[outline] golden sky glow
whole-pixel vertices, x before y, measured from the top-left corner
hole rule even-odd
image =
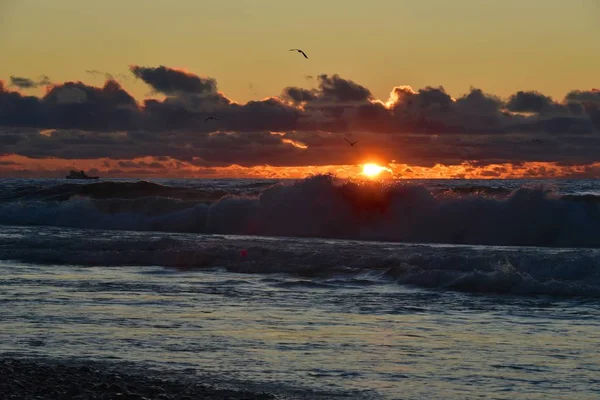
[[[469,0],[385,0],[345,3],[341,13],[338,0],[305,0],[301,2],[284,2],[277,0],[204,0],[180,0],[173,2],[138,0],[108,0],[88,2],[77,0],[5,0],[0,3],[0,77],[6,79],[11,75],[34,77],[45,74],[54,81],[81,80],[100,85],[106,72],[111,73],[139,99],[150,92],[146,85],[133,79],[127,69],[129,64],[183,67],[199,74],[217,78],[220,89],[238,102],[279,94],[285,86],[305,86],[307,74],[337,73],[368,86],[378,98],[386,98],[392,86],[408,84],[415,88],[443,85],[449,93],[457,96],[476,86],[501,96],[507,96],[518,90],[538,90],[559,99],[571,89],[588,89],[598,84],[599,53],[596,42],[600,36],[600,6],[597,0],[513,0],[491,1]],[[287,50],[298,47],[305,49],[309,60]],[[101,72],[92,75],[85,70]]]
[[[6,107],[1,140],[8,150],[0,158],[0,176],[61,176],[73,165],[104,176],[258,177],[295,178],[324,172],[352,178],[475,178],[600,176],[593,149],[600,144],[590,133],[600,131],[600,112],[587,104],[591,95],[598,97],[600,52],[596,51],[600,28],[600,3],[596,0],[507,0],[486,2],[478,0],[379,0],[369,4],[349,2],[341,13],[339,0],[306,0],[300,3],[265,0],[151,2],[146,0],[82,2],[78,0],[7,0],[0,2],[0,77],[4,93],[35,95],[54,93],[58,102],[81,103],[86,94],[69,82],[80,81],[97,87],[99,99],[115,93],[114,115],[129,109],[164,118],[163,128],[150,117],[150,132],[130,132],[104,120],[103,107],[84,115],[98,126],[110,126],[88,132],[76,132],[77,125],[56,123],[34,125],[22,124],[20,107]],[[180,95],[163,86],[173,85],[173,71],[187,71],[188,84],[210,85],[210,95],[238,110],[249,104],[241,118],[231,117],[225,124],[185,125],[188,136],[174,132],[189,110],[211,113],[220,108],[195,109],[199,97]],[[508,95],[535,90],[554,98],[544,110],[508,113],[493,102],[506,106]],[[161,114],[142,100],[170,98],[181,114]],[[564,95],[581,89],[580,110],[569,115],[570,121],[564,122],[568,104]],[[453,114],[440,126],[435,119],[444,113],[444,97],[452,96]],[[341,106],[356,98],[372,107],[336,110],[323,105]],[[510,120],[515,131],[502,131],[505,115],[528,115],[528,121]],[[299,100],[283,90],[292,87],[310,97],[319,91],[318,100]],[[467,130],[446,134],[464,121],[473,122]],[[29,78],[36,88],[17,84],[13,77]],[[289,48],[301,48],[309,55],[306,59]],[[109,76],[123,85],[112,84],[102,88]],[[347,146],[343,139],[357,141],[357,146]],[[19,128],[40,129],[35,135]],[[260,104],[247,101],[265,99],[277,97]],[[541,132],[552,135],[528,137]]]

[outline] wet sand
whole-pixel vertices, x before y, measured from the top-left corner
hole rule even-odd
[[[109,363],[62,360],[0,357],[0,399],[125,399],[130,400],[153,399],[161,400],[190,399],[230,399],[234,400],[249,399],[271,400],[281,398],[273,394],[259,393],[249,391],[217,388],[201,381],[200,377],[194,375],[177,377],[176,374],[161,374],[157,371],[131,368],[122,363]]]

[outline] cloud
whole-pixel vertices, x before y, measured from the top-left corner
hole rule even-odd
[[[45,113],[47,128],[78,129],[103,131],[112,130],[130,129],[135,127],[139,110],[136,100],[115,81],[108,80],[102,88],[89,86],[81,82],[68,82],[51,87],[41,100]]]
[[[37,83],[32,80],[28,78],[11,76],[10,79],[11,82],[11,86],[15,86],[24,89],[33,88],[37,87]]]
[[[285,97],[297,103],[308,102],[316,100],[319,97],[315,90],[309,90],[301,88],[295,87],[289,87],[284,90],[284,97]]]
[[[524,91],[520,91],[513,95],[512,95],[507,103],[507,109],[514,112],[533,113],[541,113],[555,110],[558,105],[549,97],[537,92],[531,91],[528,92]]]
[[[318,76],[320,94],[322,99],[326,101],[330,101],[338,103],[357,102],[363,102],[373,97],[370,91],[364,87],[352,81],[341,78],[337,74],[330,77],[325,74]]]
[[[122,168],[132,168],[139,169],[143,168],[152,169],[162,169],[160,170],[167,168],[162,164],[158,162],[150,162],[150,163],[143,161],[119,161],[118,166]]]
[[[284,89],[283,96],[297,103],[306,102],[316,102],[336,105],[359,102],[365,102],[372,98],[371,92],[366,88],[350,80],[343,79],[337,74],[330,76],[326,74],[317,75],[318,84],[318,88],[311,90],[295,87],[288,87]]]
[[[109,79],[100,87],[77,81],[49,85],[43,97],[28,96],[8,88],[0,80],[0,153],[21,155],[32,158],[49,158],[78,159],[111,158],[125,163],[114,168],[158,169],[158,164],[128,164],[127,160],[149,157],[178,160],[193,166],[208,168],[232,165],[249,166],[271,165],[277,166],[330,165],[355,164],[374,157],[381,163],[397,160],[410,165],[431,167],[437,164],[454,165],[469,162],[476,166],[507,163],[554,162],[563,165],[592,163],[600,160],[600,91],[570,91],[561,102],[537,92],[518,92],[505,100],[476,88],[454,99],[443,87],[430,86],[415,90],[409,86],[393,87],[388,99],[378,99],[363,85],[335,74],[318,74],[315,88],[285,87],[280,96],[240,104],[218,91],[215,79],[164,66],[148,67],[133,65],[129,71],[162,95],[162,99],[137,100],[115,80]],[[11,77],[11,84],[29,85],[27,78]],[[360,141],[356,147],[347,146],[345,136]],[[498,170],[489,170],[488,174],[503,174]],[[214,120],[204,121],[209,116],[215,116]]]
[[[31,89],[36,88],[40,86],[46,86],[52,84],[48,76],[42,75],[38,81],[35,81],[29,78],[14,76],[10,77],[11,86],[17,87],[21,89]]]
[[[569,92],[564,99],[568,102],[581,103],[589,103],[600,104],[600,89],[593,89],[589,91],[583,91],[577,90]]]
[[[158,92],[170,95],[181,93],[193,93],[197,94],[212,93],[216,93],[216,80],[209,78],[202,78],[196,75],[183,71],[161,66],[155,68],[132,65],[130,68],[131,72],[138,78],[142,80]]]
[[[42,75],[40,78],[39,82],[38,80],[38,85],[42,85],[46,86],[47,85],[51,85],[52,83],[49,77],[45,75]]]
[[[472,88],[470,92],[455,100],[447,93],[443,87],[428,87],[418,90],[414,90],[408,86],[400,86],[393,88],[386,102],[375,102],[373,106],[361,106],[363,124],[368,119],[380,125],[374,128],[372,124],[364,124],[363,128],[367,130],[383,130],[391,133],[396,132],[426,133],[433,134],[465,134],[469,133],[478,134],[505,133],[510,131],[510,126],[518,123],[519,119],[512,115],[502,111],[503,107],[502,101],[496,97],[485,93],[480,89]]]
[[[105,72],[97,70],[85,70],[86,73],[89,74],[94,77],[98,77],[99,76],[107,80],[113,80],[117,81],[122,80],[128,81],[130,78],[130,76],[123,73],[119,73],[115,74],[107,72]]]
[[[600,104],[587,104],[585,108],[587,113],[589,116],[591,123],[595,126],[598,131],[600,131]]]

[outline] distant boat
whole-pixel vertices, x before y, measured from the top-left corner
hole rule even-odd
[[[81,171],[71,170],[67,176],[66,175],[66,179],[99,179],[99,177],[97,176],[89,176],[83,171]]]

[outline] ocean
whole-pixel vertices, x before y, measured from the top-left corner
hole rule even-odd
[[[346,182],[324,175],[301,180],[235,180],[103,179],[99,181],[74,181],[43,179],[2,179],[0,187],[0,353],[19,356],[130,362],[141,366],[198,375],[211,382],[309,398],[404,399],[598,399],[600,384],[600,191],[599,181],[453,180]]]

